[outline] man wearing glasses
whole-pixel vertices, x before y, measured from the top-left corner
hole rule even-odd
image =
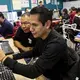
[[[21,28],[20,26],[14,38],[14,43],[16,47],[21,51],[19,52],[23,52],[33,49],[31,48],[35,45],[36,41],[31,32],[30,31],[30,26],[29,19],[29,15],[23,14],[21,17]]]

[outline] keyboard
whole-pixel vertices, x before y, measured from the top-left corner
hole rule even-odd
[[[0,80],[15,80],[15,78],[12,71],[7,67],[5,66],[0,62]]]

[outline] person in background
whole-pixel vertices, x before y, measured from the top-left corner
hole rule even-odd
[[[77,8],[77,11],[75,15],[72,23],[77,25],[76,28],[76,29],[80,29],[80,8]],[[70,40],[75,43],[77,43],[75,40],[75,39],[78,40],[79,36],[77,36],[79,33],[79,31],[71,29],[69,33],[70,33],[69,36]]]
[[[80,29],[80,8],[78,8],[77,11],[76,15],[74,16],[73,23],[76,23],[77,25],[77,29]]]
[[[73,22],[73,20],[76,13],[76,8],[75,7],[71,7],[71,10],[69,14],[70,18],[70,21],[69,21],[71,25]]]
[[[44,2],[40,1],[38,7],[44,7],[43,3]]]
[[[24,13],[21,17],[21,27],[19,27],[13,39],[14,39],[14,43],[17,48],[22,52],[24,52],[32,49],[36,42],[36,39],[35,39],[30,31],[29,17],[29,15],[25,14]]]
[[[25,8],[25,13],[23,13],[29,16],[30,14],[29,10],[27,9],[29,8]]]
[[[8,35],[12,35],[13,33],[13,26],[4,16],[2,12],[0,12],[0,25],[1,25],[0,29],[0,33],[3,37],[7,37]]]
[[[35,7],[31,9],[30,14],[30,30],[32,33],[35,39],[36,38],[41,38],[37,42],[34,48],[33,49],[33,50],[26,52],[22,54],[17,54],[12,56],[13,59],[9,58],[10,57],[5,56],[4,52],[1,49],[0,52],[0,60],[4,65],[8,67],[15,73],[20,74],[29,78],[33,78],[32,79],[37,77],[43,74],[46,77],[50,80],[75,80],[75,78],[74,73],[71,74],[72,71],[74,71],[73,69],[71,72],[71,69],[76,62],[76,56],[74,56],[74,54],[77,55],[73,52],[75,51],[72,51],[72,56],[69,52],[68,54],[68,50],[67,45],[65,41],[60,34],[56,32],[57,31],[51,29],[52,19],[52,12],[46,8],[42,7]],[[36,62],[32,65],[26,65],[19,63],[16,61],[15,61],[18,57],[18,59],[25,57],[27,58],[28,57],[35,57],[38,56],[38,58]],[[69,71],[70,69],[70,75],[72,75],[72,77],[67,74]],[[14,58],[15,60],[13,60]],[[47,80],[46,78],[45,80]]]
[[[15,36],[18,29],[21,25],[21,22],[19,21],[15,21],[14,23],[13,34],[14,34],[13,37],[14,39],[14,35]]]
[[[65,20],[67,22],[65,23],[69,23],[69,17],[68,10],[66,8],[62,10],[62,20]]]

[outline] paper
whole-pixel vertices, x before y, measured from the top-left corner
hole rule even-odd
[[[37,4],[37,0],[31,0],[32,5],[33,4]]]
[[[24,7],[29,7],[29,0],[21,0],[21,6]]]
[[[42,4],[44,4],[44,0],[38,0],[38,5],[40,1],[42,1]],[[47,1],[47,0],[46,1]],[[49,0],[48,0],[49,1]]]
[[[21,0],[12,0],[13,8],[15,10],[21,10]]]
[[[7,5],[0,5],[0,12],[8,12],[8,10]]]

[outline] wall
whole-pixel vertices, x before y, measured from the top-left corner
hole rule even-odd
[[[8,11],[12,11],[12,0],[1,0],[0,3],[0,5],[7,5],[8,9]]]
[[[75,7],[77,8],[80,7],[80,1],[72,1],[68,2],[63,2],[63,8],[65,8],[69,9],[74,6]]]
[[[12,1],[13,0],[1,0],[0,3],[0,5],[7,5],[8,7],[8,11],[14,11],[16,10],[13,10]],[[53,3],[51,2],[54,0],[50,0],[50,3],[48,4],[46,4],[46,0],[44,0],[44,3],[45,7],[49,8],[47,9],[53,9],[58,7]],[[63,0],[57,0],[59,3],[58,8],[61,9],[63,8]],[[33,8],[31,6],[31,0],[29,0],[30,4],[29,2],[30,7],[28,7],[29,9]],[[22,8],[23,11],[25,8]],[[38,0],[36,1],[38,2]],[[37,4],[38,4],[39,3],[37,3]]]
[[[56,8],[62,9],[63,7],[63,0],[57,0],[59,3],[59,5],[55,4],[54,2],[52,3],[53,0],[49,0],[52,1],[48,4],[46,4],[46,0],[44,0],[44,3],[45,7],[49,8],[50,9],[58,9]]]

